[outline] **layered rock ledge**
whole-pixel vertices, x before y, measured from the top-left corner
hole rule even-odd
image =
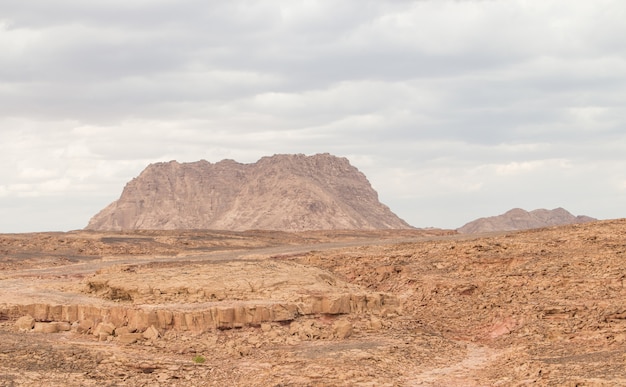
[[[368,312],[374,314],[398,311],[398,303],[395,297],[385,293],[368,291],[340,280],[330,272],[318,268],[274,260],[236,260],[229,262],[159,263],[143,265],[120,265],[102,269],[81,281],[82,294],[73,304],[71,294],[67,293],[68,304],[28,303],[1,306],[0,312],[13,320],[27,315],[38,323],[70,323],[79,333],[91,333],[104,338],[118,332],[142,333],[152,329],[158,334],[168,330],[202,333],[214,329],[228,329],[271,322],[288,322],[307,315],[333,315]],[[46,328],[40,324],[40,331],[54,332],[52,325]],[[84,302],[91,299],[93,303]]]

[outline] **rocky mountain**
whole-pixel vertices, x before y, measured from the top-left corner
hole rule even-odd
[[[575,216],[563,208],[557,208],[552,210],[542,209],[537,209],[529,212],[519,208],[514,208],[503,214],[496,216],[482,218],[472,221],[457,229],[458,232],[467,234],[498,231],[521,230],[568,224],[590,222],[598,219],[586,216]]]
[[[253,229],[293,231],[323,229],[403,229],[412,228],[378,200],[378,196],[363,173],[351,165],[347,159],[325,154],[307,156],[299,154],[265,157],[252,164],[244,164],[231,160],[224,160],[214,164],[204,160],[190,163],[171,162],[151,164],[142,173],[127,184],[118,200],[110,204],[91,219],[86,229],[93,230],[171,229],[215,229],[239,231]]]

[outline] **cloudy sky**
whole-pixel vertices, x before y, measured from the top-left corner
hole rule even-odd
[[[275,153],[329,153],[346,157],[368,177],[383,203],[414,226],[455,228],[478,217],[500,214],[516,206],[527,209],[564,207],[571,212],[605,219],[626,217],[626,4],[621,0],[494,0],[490,1],[404,0],[231,0],[227,1],[173,0],[2,0],[0,12],[0,232],[17,232],[80,229],[100,209],[118,198],[125,184],[151,162],[235,159],[246,164]]]

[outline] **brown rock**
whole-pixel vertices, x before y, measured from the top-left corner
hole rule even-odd
[[[91,331],[94,327],[94,321],[90,319],[85,319],[80,321],[77,327],[77,332],[80,333],[87,333]]]
[[[111,204],[93,217],[86,227],[90,230],[165,229],[212,229],[241,230],[258,229],[295,231],[321,229],[405,229],[411,227],[378,201],[378,196],[364,175],[351,165],[347,159],[325,154],[319,154],[314,156],[296,155],[278,155],[263,158],[254,164],[241,164],[228,159],[215,164],[203,160],[198,162],[181,164],[175,161],[150,165],[141,174],[126,185],[119,200]]]
[[[339,339],[344,339],[350,337],[352,333],[353,329],[353,328],[352,324],[348,321],[344,319],[343,319],[336,321],[333,325],[333,329],[335,337]]]
[[[60,332],[61,331],[70,331],[71,329],[71,324],[68,322],[58,322],[54,323],[56,324]]]
[[[296,327],[298,327],[297,333],[300,339],[306,340],[307,339],[317,339],[321,338],[322,334],[320,327],[316,325],[313,321],[304,321]]]
[[[94,336],[99,336],[102,334],[107,335],[105,336],[113,335],[115,331],[116,327],[115,325],[109,322],[101,322],[103,323],[99,323],[93,331]]]
[[[115,332],[114,332],[116,336],[120,336],[125,335],[131,333],[135,333],[135,330],[130,328],[127,326],[123,326],[115,329]]]
[[[199,333],[218,328],[227,329],[272,322],[291,321],[303,315],[324,314],[341,314],[371,312],[388,308],[395,303],[396,297],[380,292],[371,292],[345,282],[329,272],[318,268],[290,262],[234,261],[216,265],[193,263],[182,266],[145,267],[113,266],[102,270],[86,279],[89,289],[98,289],[95,293],[105,299],[114,290],[131,295],[136,302],[190,302],[190,295],[222,293],[222,301],[204,304],[192,311],[133,308],[127,308],[123,314],[128,320],[128,328],[137,331],[144,331],[152,325],[161,332],[169,329]],[[112,313],[106,309],[94,314],[110,317]],[[160,286],[162,293],[157,296],[150,290]],[[141,281],[134,280],[141,275]]]
[[[32,316],[28,315],[20,317],[16,322],[15,325],[20,331],[29,331],[33,329],[35,325],[35,320]]]
[[[299,333],[302,327],[302,325],[300,322],[296,321],[292,321],[289,326],[289,334],[291,335],[295,335]]]
[[[33,330],[34,332],[43,333],[55,333],[59,332],[59,327],[56,322],[35,322],[34,328]]]
[[[119,344],[125,345],[129,345],[135,343],[143,338],[143,335],[140,333],[126,333],[116,337]]]
[[[376,317],[372,316],[370,320],[370,328],[374,330],[379,330],[383,328],[383,324],[381,319]]]
[[[157,339],[160,335],[160,333],[157,328],[154,327],[154,325],[152,325],[146,329],[142,334],[144,338],[149,340],[153,340]]]

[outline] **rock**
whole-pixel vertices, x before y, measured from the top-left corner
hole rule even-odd
[[[302,326],[299,321],[292,321],[289,326],[289,334],[291,335],[295,335],[299,334],[300,330],[301,330]]]
[[[271,330],[271,323],[292,321],[303,315],[330,315],[371,312],[384,308],[392,308],[397,302],[396,297],[386,293],[369,291],[350,284],[325,270],[292,262],[270,262],[253,260],[228,262],[218,265],[195,263],[174,267],[150,267],[122,265],[104,268],[84,281],[89,289],[97,289],[96,294],[108,300],[111,293],[123,293],[131,295],[134,302],[148,303],[195,302],[188,295],[221,293],[222,300],[213,301],[191,311],[171,309],[167,310],[137,307],[125,309],[124,313],[118,311],[121,307],[102,309],[95,314],[110,321],[114,311],[118,321],[127,321],[129,329],[142,332],[152,326],[162,333],[168,330],[189,331],[199,334],[210,330],[240,328],[246,326],[261,326],[262,331]],[[152,290],[157,286],[163,291],[157,297]],[[136,276],[143,278],[140,282],[135,281]]]
[[[126,185],[119,199],[102,210],[91,219],[86,229],[91,230],[163,229],[202,229],[245,230],[256,229],[294,231],[330,229],[404,229],[412,228],[378,200],[378,196],[365,176],[345,159],[326,154],[311,155],[278,155],[263,158],[254,164],[241,164],[231,160],[226,160],[213,164],[203,160],[191,163],[174,162],[150,164],[141,174]]]
[[[372,316],[370,320],[369,325],[372,330],[379,330],[383,328],[383,324],[381,319],[376,317]]]
[[[295,321],[290,324],[289,333],[290,335],[295,336],[302,340],[311,340],[324,339],[329,338],[332,334],[328,328],[326,324],[318,322],[314,320],[304,320],[302,321]],[[272,336],[272,338],[276,338],[279,336],[277,334]]]
[[[160,333],[157,328],[155,328],[153,324],[150,327],[146,329],[143,333],[143,338],[144,338],[148,340],[154,340],[160,337]]]
[[[267,338],[272,341],[279,341],[280,333],[276,330],[271,330],[271,331],[267,333]]]
[[[56,323],[58,327],[59,331],[70,331],[72,326],[71,325],[69,322],[56,322]]]
[[[43,333],[55,333],[59,332],[59,327],[56,322],[35,322],[34,328],[33,330],[34,332]]]
[[[169,371],[162,371],[158,373],[156,377],[157,381],[161,382],[165,382],[173,378],[172,373]]]
[[[101,322],[103,323],[99,323],[93,331],[94,336],[99,336],[103,333],[105,336],[113,335],[115,331],[116,327],[115,325],[109,322]]]
[[[16,322],[15,325],[20,331],[29,331],[33,329],[35,325],[35,320],[32,316],[28,315],[20,317]]]
[[[115,329],[115,332],[114,332],[116,336],[120,336],[131,333],[135,333],[135,330],[130,328],[127,326],[123,326]]]
[[[80,333],[89,333],[94,327],[94,321],[90,319],[84,319],[79,322],[79,323],[77,327],[77,332]]]
[[[348,321],[344,319],[343,319],[336,321],[333,325],[333,329],[335,337],[339,339],[345,339],[351,336],[353,329],[353,328],[352,324]]]
[[[117,336],[117,342],[123,345],[129,345],[135,343],[143,338],[143,335],[140,333],[126,333],[119,336]]]
[[[311,321],[307,321],[302,324],[300,329],[298,333],[299,333],[299,337],[302,339],[316,339],[320,338],[320,331],[318,327],[312,322]]]

